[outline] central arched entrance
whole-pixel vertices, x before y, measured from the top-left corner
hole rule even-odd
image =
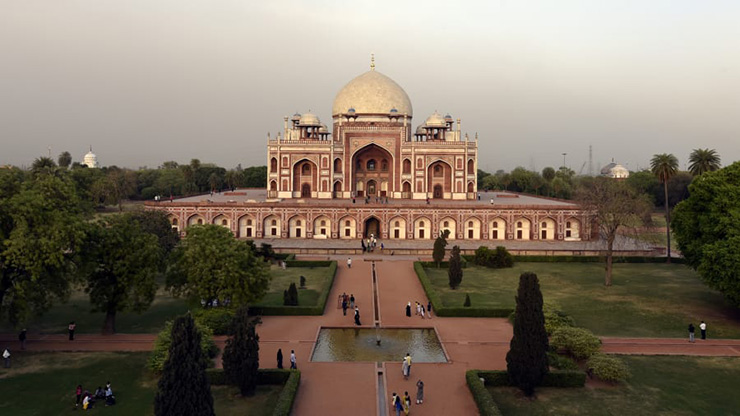
[[[374,217],[369,217],[365,222],[364,233],[364,237],[369,238],[372,234],[374,237],[379,238],[381,231],[380,221]]]
[[[352,168],[352,183],[357,196],[383,197],[390,196],[395,191],[393,177],[394,165],[392,155],[385,149],[375,144],[371,144],[363,148],[353,155],[351,164]]]
[[[311,188],[310,184],[304,183],[301,187],[301,197],[304,198],[310,198],[311,196]]]

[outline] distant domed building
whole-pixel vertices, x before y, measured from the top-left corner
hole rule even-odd
[[[623,166],[619,164],[612,162],[602,168],[600,174],[604,176],[616,179],[625,179],[629,177],[629,171]]]
[[[182,231],[190,225],[214,224],[226,227],[238,238],[278,240],[283,239],[331,239],[344,240],[374,238],[393,240],[420,240],[419,247],[430,247],[422,240],[432,240],[446,230],[450,240],[488,240],[494,245],[506,240],[573,241],[589,240],[592,236],[592,218],[574,202],[505,192],[477,193],[478,137],[472,140],[462,133],[460,120],[436,111],[416,127],[412,124],[413,108],[408,95],[395,81],[375,70],[374,60],[369,70],[351,80],[338,91],[332,106],[332,129],[310,111],[283,117],[283,130],[273,137],[267,136],[267,189],[248,189],[162,201],[146,202],[147,208],[167,211],[172,227]]]
[[[97,156],[92,152],[92,148],[91,146],[89,152],[84,155],[83,160],[83,164],[90,168],[97,168],[98,166]]]

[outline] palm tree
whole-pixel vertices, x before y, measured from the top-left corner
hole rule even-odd
[[[691,153],[689,159],[690,164],[689,166],[689,170],[695,177],[709,171],[717,171],[720,167],[720,158],[715,149],[694,149]]]
[[[664,202],[665,210],[667,241],[667,263],[670,263],[671,256],[670,245],[670,214],[668,196],[668,189],[667,184],[671,177],[675,175],[678,169],[678,160],[673,154],[655,154],[651,160],[651,170],[653,174],[657,176],[660,181],[664,184],[664,190],[665,200]]]

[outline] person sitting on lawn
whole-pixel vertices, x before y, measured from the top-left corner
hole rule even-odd
[[[99,385],[95,392],[95,398],[98,399],[104,399],[105,397],[105,390],[100,386]]]
[[[109,387],[108,387],[105,394],[106,395],[105,400],[106,406],[110,406],[115,404],[116,402],[111,388]]]

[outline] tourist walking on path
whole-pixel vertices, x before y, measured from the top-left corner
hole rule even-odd
[[[403,409],[401,397],[399,396],[394,392],[392,398],[392,402],[391,400],[392,407],[395,411],[397,416],[400,416]]]
[[[423,305],[422,305],[420,309],[421,320],[422,319],[426,318],[425,317],[425,309]]]
[[[68,325],[68,329],[69,339],[70,341],[74,340],[74,334],[76,327],[76,325],[74,321],[73,321]]]
[[[690,323],[688,327],[689,335],[689,342],[695,342],[695,328],[693,325],[693,323]]]
[[[21,330],[18,337],[21,344],[21,350],[25,350],[26,348],[27,331],[25,328]]]
[[[420,379],[416,382],[417,387],[416,400],[416,404],[420,404],[423,403],[424,395],[424,385],[423,381]]]
[[[350,308],[354,309],[355,305],[355,298],[353,294],[351,294],[350,297]]]
[[[347,261],[347,267],[350,268],[351,268],[352,263],[352,259],[350,258],[348,258]]]
[[[346,313],[348,306],[346,298],[342,300],[342,305],[343,315],[346,316]]]
[[[4,363],[4,367],[6,368],[10,368],[11,366],[10,357],[11,355],[8,348],[6,348],[3,353]]]
[[[278,349],[277,354],[277,368],[279,369],[283,369],[283,354],[281,349]]]
[[[428,301],[427,308],[427,313],[430,320],[432,317],[432,305],[431,301]]]
[[[706,331],[707,327],[706,323],[702,320],[699,326],[700,328],[701,334],[701,338],[702,340],[706,340]]]
[[[410,375],[411,363],[411,358],[410,353],[406,353],[408,354],[403,358],[402,371],[404,378],[404,379],[408,379]]]
[[[407,416],[409,414],[410,410],[411,400],[408,391],[406,391],[403,400],[404,408],[404,412]]]
[[[406,315],[407,317],[411,317],[411,302],[408,302],[406,306]]]
[[[359,326],[361,325],[360,318],[360,314],[359,309],[356,305],[354,312],[354,320],[356,325]]]
[[[417,300],[415,303],[416,310],[415,313],[415,315],[419,315],[420,309],[420,304]]]
[[[296,357],[293,349],[291,352],[290,358],[291,364],[290,369],[297,369]]]

